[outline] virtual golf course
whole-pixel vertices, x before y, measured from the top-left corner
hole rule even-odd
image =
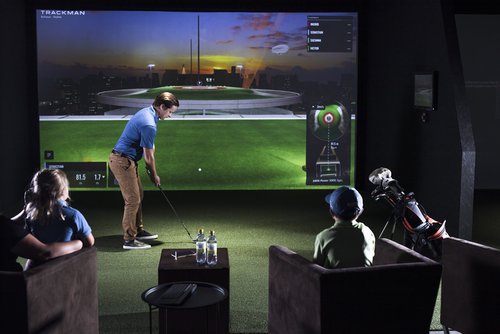
[[[305,163],[306,135],[306,119],[262,120],[215,120],[185,120],[173,119],[159,122],[155,146],[156,166],[162,181],[162,188],[170,190],[209,190],[310,189],[315,187],[305,185],[306,176],[302,167]],[[126,124],[127,119],[121,120],[74,120],[40,121],[40,147],[42,168],[45,162],[53,164],[99,162],[106,169],[108,156]],[[99,176],[99,187],[89,187],[78,185],[77,179],[93,177],[88,170],[73,174],[67,170],[72,190],[119,190],[112,182],[108,171],[102,170]],[[140,160],[139,169],[144,188],[150,190],[154,189],[146,173],[144,162]]]
[[[214,88],[207,86],[201,86],[202,89],[196,86],[188,86],[187,88],[182,86],[168,86],[166,87],[162,87],[152,88],[140,93],[123,96],[126,98],[141,98],[153,100],[158,95],[166,91],[173,93],[179,100],[188,100],[192,99],[201,100],[217,100],[221,101],[226,100],[251,99],[268,99],[270,96],[256,94],[254,90],[237,87],[212,87]],[[188,89],[193,87],[195,89]]]

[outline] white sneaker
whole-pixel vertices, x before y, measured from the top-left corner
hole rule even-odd
[[[137,250],[138,249],[146,249],[151,248],[151,245],[135,240],[125,240],[123,244],[123,249]]]

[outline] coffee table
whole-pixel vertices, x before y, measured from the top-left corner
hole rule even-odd
[[[194,250],[194,244],[192,248],[162,249],[158,269],[158,284],[170,283],[180,281],[196,281],[212,283],[225,289],[227,293],[227,298],[220,302],[220,308],[217,334],[229,334],[229,319],[230,291],[229,287],[230,281],[230,270],[228,252],[228,248],[218,248],[218,262],[215,266],[201,265],[196,264],[195,256],[180,257],[176,261],[173,255],[176,251],[180,254],[187,251]],[[173,324],[177,321],[171,317],[171,312],[168,313],[161,309],[159,311],[160,320],[159,323],[160,333],[166,333],[166,323]]]
[[[152,311],[157,308],[169,314],[173,313],[171,318],[175,323],[170,324],[168,319],[165,325],[166,329],[169,333],[204,334],[217,334],[219,331],[220,309],[220,302],[227,298],[227,291],[223,288],[217,285],[205,282],[189,281],[182,281],[162,284],[148,289],[142,293],[141,297],[149,306],[149,320],[150,334],[152,334]],[[191,293],[179,304],[166,303],[162,298],[167,291],[175,284],[187,284],[196,284],[196,289]]]

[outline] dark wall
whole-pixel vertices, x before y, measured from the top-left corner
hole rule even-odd
[[[36,151],[38,134],[36,116],[36,110],[33,105],[32,92],[28,88],[28,78],[30,78],[27,50],[30,46],[26,38],[27,20],[23,1],[15,0],[2,0],[0,4],[0,12],[2,16],[0,23],[0,38],[1,42],[0,53],[0,83],[0,141],[1,145],[0,190],[0,212],[11,214],[21,209],[22,205],[22,197],[25,187],[28,183],[36,165]]]
[[[449,232],[457,236],[459,220],[468,219],[468,212],[460,212],[460,203],[464,201],[462,178],[462,140],[455,101],[456,93],[456,74],[452,70],[448,49],[449,41],[444,22],[441,2],[437,0],[400,1],[396,0],[373,0],[362,5],[360,20],[360,93],[359,110],[360,124],[358,186],[363,190],[370,190],[373,186],[367,182],[368,174],[375,168],[382,166],[392,169],[394,176],[407,191],[413,191],[432,217],[439,220],[447,219]],[[26,31],[30,26],[23,2],[16,0],[3,0],[1,13],[10,13],[3,16],[1,33],[2,41],[2,83],[0,112],[3,160],[1,177],[0,210],[10,212],[20,209],[22,193],[36,167],[38,131],[36,117],[36,107],[28,94],[32,94],[34,76],[31,72],[29,52],[34,52],[32,41],[26,40]],[[427,122],[421,122],[421,113],[412,108],[413,96],[413,72],[439,70],[439,86],[438,111],[429,113]],[[329,9],[323,3],[320,9]]]
[[[462,158],[462,150],[454,89],[455,77],[453,73],[448,49],[449,45],[443,18],[443,9],[440,1],[428,0],[411,1],[387,0],[385,1],[372,1],[367,5],[363,30],[360,34],[364,39],[359,41],[364,48],[363,57],[360,61],[362,73],[360,80],[366,93],[364,101],[360,101],[360,113],[365,112],[366,135],[363,144],[364,163],[359,173],[366,177],[375,168],[382,166],[392,169],[393,175],[407,192],[413,191],[418,201],[424,206],[431,217],[441,221],[446,219],[448,230],[452,235],[457,235],[460,218]],[[429,112],[427,122],[421,120],[422,113],[413,109],[413,74],[420,71],[439,71],[438,100],[438,107],[436,111]],[[454,54],[455,50],[451,50],[451,57],[459,56]],[[472,216],[466,218],[471,222]]]
[[[476,176],[475,189],[500,189],[500,178],[497,173],[500,169],[500,157],[498,145],[500,141],[500,69],[498,65],[500,58],[500,14],[490,12],[486,15],[472,14],[460,14],[456,16],[458,35],[466,85],[466,92],[472,120],[477,153]]]

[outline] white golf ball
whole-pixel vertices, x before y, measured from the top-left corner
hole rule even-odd
[[[200,168],[198,168],[198,171],[201,172],[203,170]]]

